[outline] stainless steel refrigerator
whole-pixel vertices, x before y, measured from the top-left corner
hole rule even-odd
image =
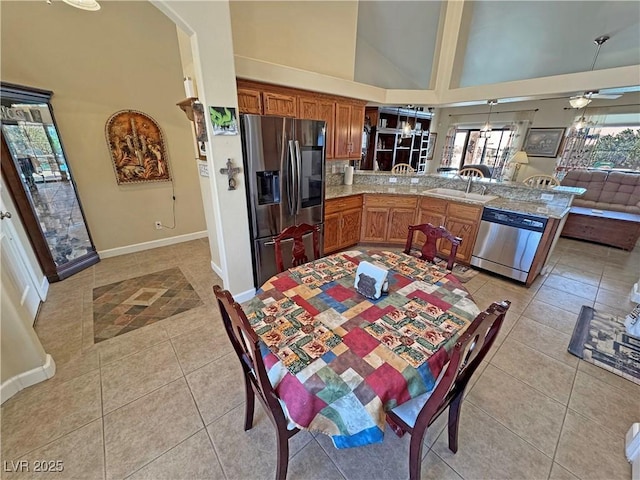
[[[276,273],[275,253],[273,238],[288,226],[303,223],[320,225],[320,252],[323,247],[323,236],[325,161],[325,121],[304,120],[282,117],[251,115],[242,115],[240,121],[247,193],[255,286],[259,288],[263,283]],[[290,265],[289,245],[285,244],[285,267]],[[312,252],[310,235],[306,240],[307,252]]]

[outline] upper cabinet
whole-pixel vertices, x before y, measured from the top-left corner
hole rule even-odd
[[[263,114],[262,99],[262,94],[259,90],[247,88],[238,87],[237,91],[239,108],[240,113],[253,114]]]
[[[268,92],[263,92],[264,106],[264,114],[269,115],[291,117],[297,117],[297,99],[295,95],[286,95]]]
[[[326,122],[326,158],[330,159],[334,158],[334,141],[336,113],[336,103],[331,99],[315,96],[298,96],[298,118],[305,119],[322,120]]]
[[[325,150],[327,159],[360,159],[365,105],[364,101],[271,85],[239,79],[237,83],[239,114],[258,114],[282,116],[304,119],[322,120],[326,122],[326,140]]]
[[[344,103],[336,103],[336,110],[335,139],[334,145],[335,149],[334,154],[334,158],[339,159],[351,159],[360,157],[362,149],[362,135],[364,123],[364,107],[358,104]]]

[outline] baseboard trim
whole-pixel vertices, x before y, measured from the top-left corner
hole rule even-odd
[[[45,363],[41,366],[35,368],[12,377],[4,382],[0,386],[0,403],[2,404],[23,389],[53,377],[55,375],[56,367],[55,362],[50,354],[46,354]]]
[[[235,295],[233,295],[234,300],[239,303],[241,303],[249,300],[254,297],[256,293],[256,288],[252,288],[248,290]]]
[[[223,277],[222,270],[221,268],[212,261],[211,260],[210,264],[213,271],[221,278]]]
[[[109,249],[98,251],[99,256],[102,258],[107,258],[148,250],[164,246],[172,245],[201,238],[205,238],[209,235],[206,230],[197,232],[145,242]]]

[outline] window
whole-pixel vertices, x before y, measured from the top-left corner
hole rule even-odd
[[[579,130],[573,130],[569,133],[560,161],[558,170],[568,170],[580,168],[601,168],[640,171],[640,124],[626,125],[612,124],[611,118],[601,119],[601,125],[592,125]]]
[[[507,155],[513,132],[509,129],[495,129],[491,131],[488,137],[484,138],[480,137],[480,129],[456,129],[453,145],[453,152],[450,166],[456,168],[460,168],[465,165],[474,164],[482,164],[491,167],[499,167],[504,163],[505,155]]]
[[[591,166],[623,169],[640,170],[640,126],[618,126],[616,127],[605,127],[600,130],[599,135],[592,153]]]

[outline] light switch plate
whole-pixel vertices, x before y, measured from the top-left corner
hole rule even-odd
[[[554,199],[554,195],[552,194],[543,194],[545,193],[541,194],[541,200],[546,201],[551,201]]]
[[[397,183],[397,177],[390,177],[389,179],[389,183]]]
[[[417,178],[411,178],[410,181],[412,184],[416,184],[419,183],[419,179]]]
[[[209,177],[208,165],[206,162],[200,161],[198,163],[199,175],[203,177]]]

